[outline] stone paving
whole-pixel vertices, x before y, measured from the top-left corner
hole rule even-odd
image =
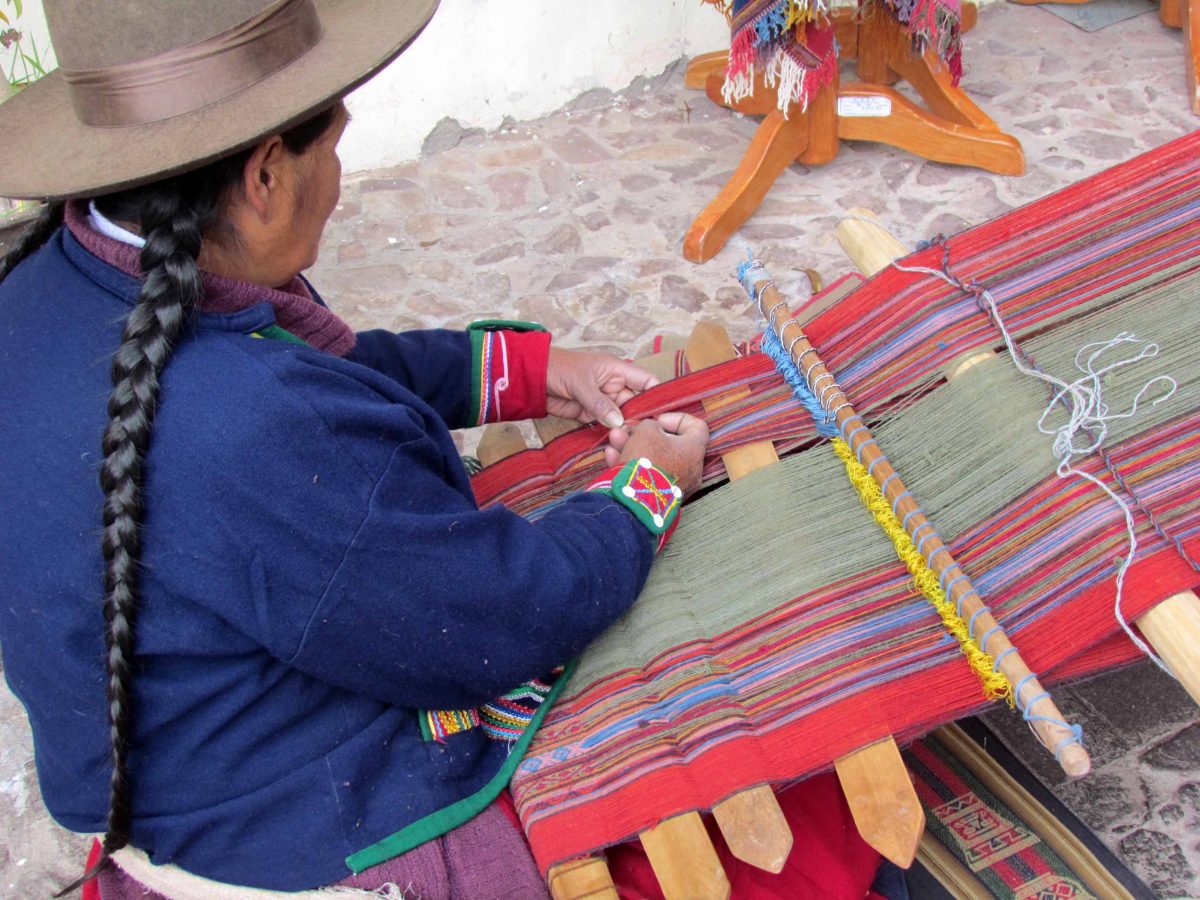
[[[964,86],[989,115],[1024,145],[1029,171],[1017,179],[934,163],[877,144],[844,144],[836,161],[811,169],[796,165],[784,173],[756,215],[713,261],[698,267],[681,259],[682,238],[689,223],[726,181],[756,129],[757,121],[716,108],[701,94],[682,87],[682,64],[619,93],[592,91],[545,120],[507,124],[492,134],[466,133],[447,120],[430,136],[421,159],[392,168],[348,176],[312,278],[332,305],[357,327],[461,326],[478,317],[539,320],[555,332],[557,343],[633,354],[659,332],[686,334],[700,317],[721,320],[736,340],[750,337],[758,328],[733,274],[737,262],[752,245],[788,296],[798,297],[812,268],[828,280],[851,268],[832,237],[837,219],[851,207],[871,207],[904,243],[974,225],[1190,131],[1200,123],[1186,108],[1181,32],[1164,28],[1153,11],[1090,35],[1037,8],[995,5],[983,8],[978,26],[966,36]],[[1162,897],[1200,897],[1200,725],[1195,707],[1157,671],[1142,665],[1063,693],[1059,703],[1088,727],[1099,770],[1087,780],[1062,785],[1049,767],[1042,773],[1051,786]],[[0,897],[43,897],[79,872],[87,842],[52,825],[37,793],[28,729],[16,700],[4,689],[0,704]],[[1006,741],[1035,765],[1040,758],[1011,720],[993,716]],[[478,436],[467,432],[460,444],[470,450]]]

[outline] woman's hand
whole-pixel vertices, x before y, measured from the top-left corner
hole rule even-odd
[[[645,419],[633,427],[612,428],[609,435],[609,446],[605,448],[606,465],[613,466],[627,462],[631,459],[645,457],[673,478],[686,497],[698,489],[701,483],[705,453],[709,438],[709,430],[704,420],[682,412],[666,412],[653,419]]]
[[[547,373],[547,410],[550,414],[586,423],[601,422],[611,428],[619,428],[625,420],[619,407],[634,395],[658,384],[657,379],[649,372],[631,363],[606,354],[550,347]]]

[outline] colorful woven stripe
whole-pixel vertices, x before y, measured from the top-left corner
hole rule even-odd
[[[927,833],[951,854],[978,883],[960,888],[1000,900],[1091,900],[1113,893],[1094,893],[1088,886],[1088,876],[1108,881],[1102,868],[1084,848],[1078,847],[1071,866],[1039,833],[1037,821],[1029,821],[988,787],[939,741],[940,731],[926,740],[914,742],[903,754],[925,814]]]
[[[532,680],[492,702],[479,708],[479,721],[489,738],[510,742],[517,740],[529,726],[563,670],[559,667],[545,680]]]
[[[851,508],[858,502],[769,358],[750,356],[664,384],[626,404],[628,419],[677,408],[700,414],[703,398],[745,385],[751,397],[715,418],[706,481],[721,481],[720,452],[765,437],[796,451],[777,465],[710,493],[692,506],[635,608],[580,661],[578,676],[551,711],[514,780],[514,797],[541,867],[589,853],[686,809],[705,809],[747,785],[790,780],[827,767],[833,758],[892,733],[905,740],[981,707],[977,683],[887,542]],[[1094,485],[1058,479],[1046,440],[1033,429],[1045,395],[1001,357],[947,384],[941,370],[960,355],[1000,345],[995,327],[973,297],[932,276],[888,270],[804,324],[808,336],[942,533],[942,537],[1032,668],[1053,681],[1056,667],[1077,674],[1127,653],[1112,612],[1115,564],[1128,547],[1121,513]],[[1112,328],[1158,323],[1159,369],[1180,380],[1178,396],[1114,427],[1102,453],[1077,461],[1079,467],[1132,497],[1140,551],[1127,578],[1124,614],[1132,620],[1162,598],[1200,582],[1200,352],[1192,349],[1200,287],[1200,138],[1197,133],[910,257],[904,264],[951,269],[965,282],[986,285],[1024,353],[1047,370],[1070,363],[1078,347]],[[584,428],[485,470],[473,480],[481,503],[503,502],[532,517],[597,476],[604,428]],[[1004,402],[1017,411],[993,425],[982,410]],[[927,438],[940,416],[954,423],[948,440]],[[711,573],[718,563],[734,579],[725,593]],[[815,519],[816,506],[835,511]]]
[[[480,725],[479,714],[475,709],[455,711],[425,711],[421,722],[423,736],[428,740],[443,741],[449,736]]]
[[[476,426],[503,420],[504,412],[501,406],[501,397],[509,382],[509,364],[505,331],[489,331],[480,330],[470,332],[473,353],[472,370],[471,407],[468,420]]]

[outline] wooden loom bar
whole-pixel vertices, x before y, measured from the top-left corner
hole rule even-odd
[[[943,573],[959,572],[950,581],[946,595],[987,640],[983,649],[996,659],[999,669],[1018,692],[1017,705],[1031,717],[1030,723],[1040,740],[1054,752],[1067,775],[1080,776],[1090,771],[1090,759],[1046,691],[1037,680],[973,587],[888,461],[809,341],[769,278],[753,284],[754,295],[769,327],[775,330],[810,384],[817,386],[823,407],[832,411],[840,432],[848,435],[847,423],[856,418],[863,426],[855,428],[848,443],[882,489],[910,537],[921,542],[928,565],[944,584]]]
[[[1168,598],[1135,620],[1144,637],[1196,702],[1200,705],[1200,599],[1194,591],[1186,591]],[[849,257],[865,275],[873,275],[898,258],[907,255],[908,251],[876,218],[871,210],[856,208],[849,211],[851,217],[840,221],[836,229],[837,239]],[[989,349],[965,354],[948,367],[948,379],[954,379],[974,365],[994,357],[995,353]],[[1200,0],[1195,3],[1200,9]]]
[[[1200,704],[1200,599],[1194,591],[1187,591],[1169,597],[1135,620],[1139,630],[1189,694],[1194,701]]]

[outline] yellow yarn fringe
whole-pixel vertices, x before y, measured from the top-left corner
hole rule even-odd
[[[834,437],[831,442],[860,498],[895,546],[897,554],[912,576],[915,586],[937,610],[946,628],[959,642],[961,649],[981,683],[985,697],[990,700],[1003,699],[1013,706],[1012,686],[1004,674],[994,670],[994,659],[971,637],[967,622],[957,614],[954,603],[945,596],[937,576],[929,567],[906,532],[879,486],[842,438]]]
[[[801,24],[825,18],[828,14],[824,4],[807,2],[809,0],[790,0],[785,28],[792,28],[797,24]]]

